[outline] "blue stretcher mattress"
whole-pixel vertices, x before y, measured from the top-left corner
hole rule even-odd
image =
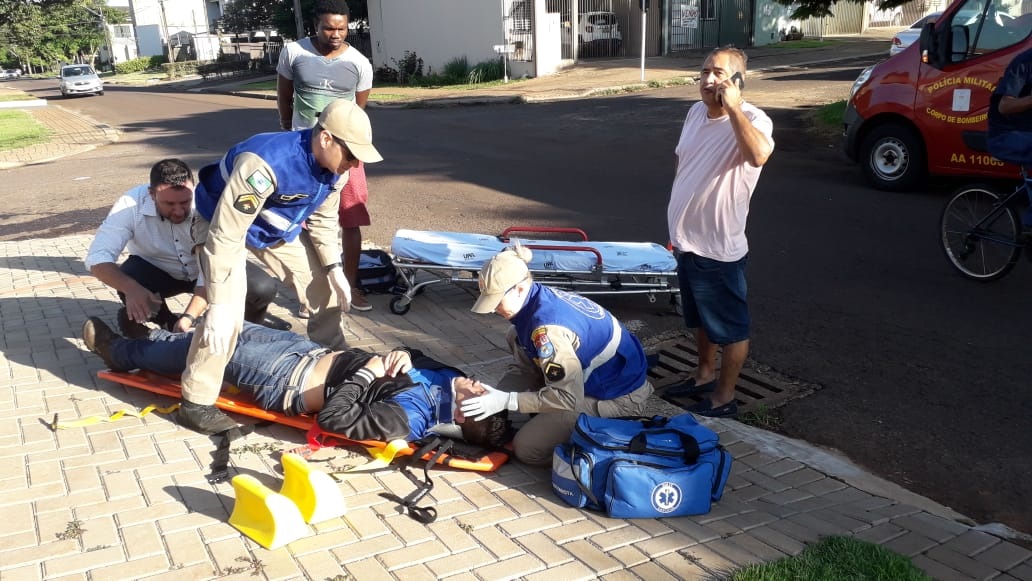
[[[513,237],[507,243],[492,235],[438,231],[422,231],[402,229],[396,232],[392,242],[391,251],[397,259],[462,270],[478,270],[491,258],[517,240],[524,246],[538,245],[593,249],[601,253],[604,272],[658,273],[674,273],[677,267],[676,261],[671,252],[662,246],[654,243],[545,240]],[[567,250],[545,250],[532,248],[533,256],[529,266],[532,272],[591,272],[597,264],[597,255],[589,251]]]

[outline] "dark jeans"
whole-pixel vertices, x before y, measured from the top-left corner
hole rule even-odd
[[[292,374],[305,355],[322,347],[295,333],[271,329],[259,325],[244,323],[233,355],[225,369],[224,379],[252,396],[256,404],[264,409],[284,412],[283,405],[286,390],[299,388],[288,384]],[[147,339],[117,339],[112,343],[110,353],[112,361],[119,369],[143,369],[167,375],[180,375],[185,369],[193,333],[172,333],[161,329],[151,330]]]
[[[131,255],[119,268],[125,274],[138,282],[150,291],[159,295],[163,299],[183,293],[193,293],[196,286],[196,280],[178,280],[139,256]],[[245,320],[261,324],[264,320],[269,306],[276,297],[276,281],[260,268],[248,262],[246,266],[247,278],[247,291],[244,315]],[[159,310],[151,320],[163,328],[170,329],[177,319],[164,300]],[[124,303],[125,297],[124,293],[118,292],[119,299]]]

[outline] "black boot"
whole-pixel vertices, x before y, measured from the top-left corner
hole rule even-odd
[[[86,346],[90,351],[99,355],[107,366],[113,371],[128,371],[127,369],[119,368],[112,360],[110,352],[111,344],[117,339],[121,338],[105,323],[99,317],[90,317],[84,323],[82,330],[82,337]]]
[[[213,405],[205,405],[197,404],[183,399],[178,412],[180,424],[197,432],[208,435],[224,432],[231,429],[239,427],[237,423],[223,412]]]
[[[267,327],[275,330],[286,331],[290,330],[292,326],[290,323],[279,318],[268,315],[268,308],[263,308],[257,309],[245,308],[244,320],[249,322]]]
[[[129,318],[126,307],[122,307],[117,314],[117,320],[121,332],[126,338],[135,339],[147,338],[150,332],[150,328],[140,323],[135,322]]]

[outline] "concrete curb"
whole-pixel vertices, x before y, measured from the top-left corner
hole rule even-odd
[[[29,108],[44,107],[48,106],[47,100],[41,99],[26,99],[28,100],[14,101],[4,101],[0,102],[0,109],[14,109]]]

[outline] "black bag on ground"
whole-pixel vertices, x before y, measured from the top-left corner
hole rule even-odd
[[[398,284],[398,273],[392,262],[390,255],[385,251],[377,249],[361,250],[358,273],[358,287],[365,293],[393,293]]]

